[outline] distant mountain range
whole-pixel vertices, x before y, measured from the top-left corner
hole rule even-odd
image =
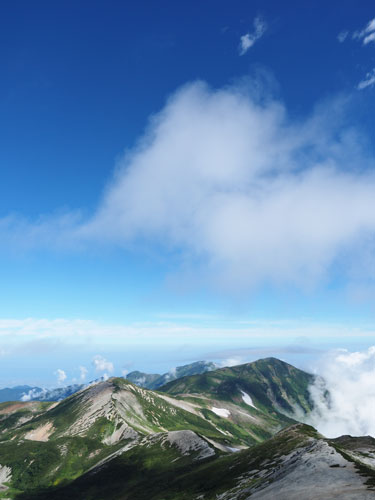
[[[126,377],[130,381],[139,386],[151,389],[157,389],[169,382],[183,377],[198,374],[200,374],[217,369],[218,367],[215,363],[204,361],[199,361],[186,365],[180,366],[162,375],[158,374],[148,374],[143,372],[137,371],[130,372]]]
[[[313,409],[308,386],[315,380],[313,376],[275,358],[268,358],[239,366],[218,369],[173,380],[159,388],[157,392],[135,385],[129,379],[113,378],[88,386],[59,402],[21,401],[0,404],[0,497],[16,500],[126,500],[240,500],[247,499],[308,500],[333,498],[367,500],[374,498],[375,478],[375,440],[369,437],[355,438],[348,436],[332,440],[324,438],[315,429],[296,420],[296,415],[307,415]]]
[[[75,384],[64,387],[49,389],[34,387],[26,385],[9,388],[0,389],[0,402],[15,401],[19,400],[26,401],[60,401],[86,387],[104,379],[100,378],[87,384]],[[163,375],[157,374],[149,374],[137,371],[130,372],[126,378],[135,384],[145,388],[156,389],[170,381],[186,376],[190,375],[203,373],[207,371],[216,369],[218,367],[214,363],[203,361],[199,361],[188,365],[180,366]]]
[[[28,394],[32,391],[39,392],[43,390],[39,387],[34,387],[26,385],[16,386],[12,388],[6,388],[0,389],[0,402],[15,401],[21,400],[24,395]]]

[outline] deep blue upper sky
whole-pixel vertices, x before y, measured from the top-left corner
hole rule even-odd
[[[20,0],[1,4],[0,12],[0,219],[15,215],[32,224],[41,216],[51,216],[62,211],[79,211],[87,218],[94,213],[112,176],[118,159],[135,145],[153,115],[162,109],[168,97],[181,86],[199,79],[205,81],[212,88],[225,88],[248,77],[254,78],[285,106],[290,121],[303,121],[319,103],[341,98],[349,100],[350,115],[345,117],[364,139],[366,154],[372,155],[374,139],[375,85],[357,91],[359,82],[370,76],[375,64],[375,43],[353,38],[375,15],[374,3],[368,0],[316,1],[309,2],[264,0],[241,1],[207,0],[199,2],[147,1],[70,1],[60,2]],[[374,317],[367,297],[372,295],[372,282],[347,309],[347,292],[338,276],[320,283],[317,291],[262,283],[248,295],[228,298],[225,292],[215,295],[210,287],[194,286],[187,294],[177,295],[174,287],[165,285],[174,270],[176,255],[158,254],[159,243],[141,252],[114,247],[86,248],[82,251],[55,251],[45,246],[32,252],[14,246],[9,250],[6,241],[0,253],[0,318],[75,318],[117,322],[150,321],[169,312],[197,313],[224,310],[225,314],[266,318],[313,318],[318,320],[353,322]],[[243,56],[238,53],[241,36],[252,32],[255,17],[267,24],[265,32]],[[347,30],[347,37],[341,44],[336,37]]]
[[[66,206],[89,209],[95,205],[120,153],[132,145],[144,128],[150,114],[160,109],[168,95],[187,81],[201,78],[217,88],[255,71],[258,66],[268,70],[278,83],[280,96],[286,102],[290,113],[303,114],[310,110],[319,99],[353,88],[375,61],[373,47],[362,48],[359,44],[338,44],[336,37],[340,31],[361,29],[374,14],[371,1],[303,2],[205,0],[201,2],[159,2],[83,1],[77,2],[21,1],[2,4],[0,20],[1,107],[0,192],[0,215],[13,211],[34,215]],[[265,36],[243,57],[238,56],[239,37],[251,28],[254,16],[263,15],[269,26]]]

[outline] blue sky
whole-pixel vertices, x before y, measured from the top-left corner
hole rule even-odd
[[[66,384],[80,377],[82,365],[91,377],[134,369],[159,371],[204,357],[224,362],[242,362],[273,353],[304,367],[330,346],[364,349],[373,343],[375,192],[374,170],[375,52],[375,11],[370,1],[310,2],[259,1],[151,2],[19,2],[2,6],[0,20],[0,129],[0,277],[0,386],[23,382],[54,385],[63,369]],[[95,363],[95,356],[102,356],[109,363]]]

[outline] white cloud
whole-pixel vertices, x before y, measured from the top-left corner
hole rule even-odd
[[[226,360],[220,364],[238,364],[258,357],[287,355],[300,352],[301,348],[289,347],[296,337],[303,337],[302,345],[306,345],[306,339],[320,340],[328,337],[336,346],[339,342],[361,339],[366,342],[375,336],[373,324],[357,324],[353,327],[346,323],[321,323],[310,320],[279,321],[265,320],[237,321],[230,317],[220,316],[202,324],[186,321],[177,323],[169,322],[153,322],[134,324],[106,324],[80,320],[81,330],[77,335],[77,320],[66,320],[62,329],[60,319],[57,327],[53,320],[30,319],[24,320],[0,320],[0,341],[6,346],[9,358],[18,363],[21,355],[33,356],[43,354],[43,360],[57,352],[63,353],[67,356],[72,352],[79,353],[76,357],[77,364],[83,363],[82,359],[92,358],[93,353],[107,352],[125,368],[124,360],[118,359],[118,353],[131,351],[132,355],[139,356],[145,349],[149,353],[155,349],[165,352],[181,348],[181,344],[194,346],[194,354],[189,358],[198,357]],[[43,331],[38,331],[38,325],[43,325]],[[39,385],[40,381],[34,380],[33,385]],[[244,351],[249,344],[253,347]],[[318,355],[310,348],[312,355]]]
[[[338,265],[343,279],[351,279],[347,271],[354,272],[352,263],[361,264],[364,254],[372,255],[372,237],[375,232],[375,177],[369,168],[374,162],[361,151],[361,140],[356,132],[340,124],[338,118],[345,104],[341,99],[318,107],[311,116],[303,120],[290,119],[283,104],[266,96],[259,98],[259,88],[250,85],[213,90],[200,81],[185,86],[173,95],[162,110],[151,119],[149,127],[137,145],[125,155],[95,214],[85,222],[78,217],[46,218],[34,224],[0,220],[0,237],[4,245],[31,240],[30,245],[49,246],[56,239],[62,245],[81,247],[106,244],[139,249],[143,245],[181,261],[186,269],[186,278],[178,280],[182,283],[189,281],[234,291],[268,284],[307,287],[328,280]],[[20,328],[25,332],[29,328],[41,338],[49,336],[50,323],[43,320],[37,325],[34,319],[28,326],[24,321]],[[76,338],[100,335],[97,325],[76,321]],[[66,327],[66,320],[54,320],[53,329],[63,332]],[[373,73],[361,84],[359,88],[372,85]]]
[[[308,421],[313,425],[323,434],[329,437],[335,437],[345,434],[357,436],[364,435],[371,435],[375,437],[375,349],[375,345],[366,351],[358,352],[350,352],[343,349],[330,354],[324,361],[319,370],[325,382],[321,379],[310,389],[315,405],[315,409]],[[325,396],[325,392],[328,388],[329,394],[329,400]]]
[[[244,357],[238,356],[234,357],[230,357],[225,359],[220,362],[220,367],[230,367],[238,365],[245,363]]]
[[[353,34],[353,38],[356,39],[362,40],[363,44],[366,44],[373,40],[373,38],[369,39],[368,38],[374,31],[375,33],[375,18],[371,20],[370,20],[365,27],[365,28],[360,31],[355,31]]]
[[[371,33],[364,38],[363,43],[365,45],[366,45],[371,42],[375,42],[375,32],[373,32]]]
[[[95,238],[126,246],[137,242],[180,253],[185,263],[191,261],[198,280],[208,280],[219,286],[236,289],[267,283],[309,286],[329,277],[330,269],[346,256],[352,256],[351,262],[360,262],[360,253],[368,246],[375,231],[375,175],[365,168],[371,163],[361,151],[361,141],[353,130],[338,126],[335,122],[345,104],[340,100],[317,109],[309,119],[297,122],[289,120],[282,103],[267,99],[260,103],[252,98],[251,92],[236,88],[212,90],[203,83],[198,82],[186,86],[172,96],[163,110],[152,119],[149,129],[136,148],[126,155],[94,218],[80,229],[82,238]],[[343,277],[348,266],[342,265]]]
[[[374,85],[375,83],[375,68],[373,68],[372,71],[368,72],[366,75],[365,79],[361,81],[358,85],[358,89],[361,90]]]
[[[375,31],[375,18],[369,21],[367,26],[366,28],[366,32],[368,33],[374,31]]]
[[[362,45],[367,45],[372,42],[375,42],[375,18],[368,22],[366,26],[361,31],[356,31],[352,34],[352,38],[362,41]],[[361,90],[371,86],[375,83],[375,69],[365,75],[367,76],[357,85],[357,89]],[[338,36],[338,41],[343,42],[346,38],[349,32],[341,32]]]
[[[267,28],[267,24],[265,22],[262,18],[258,16],[254,20],[253,24],[254,28],[253,32],[247,33],[240,38],[239,53],[242,57],[256,42],[258,40],[263,36]]]
[[[85,381],[88,373],[87,367],[86,369],[84,366],[80,366],[79,368],[80,372],[80,381],[83,382]]]
[[[57,375],[57,380],[59,384],[62,384],[67,378],[67,376],[64,370],[60,369],[57,369],[55,373],[56,377]]]
[[[30,390],[26,393],[24,393],[20,399],[21,401],[26,402],[36,398],[42,398],[47,394],[47,390],[45,389],[41,389],[39,390],[35,388]]]
[[[93,365],[96,371],[100,372],[104,371],[104,372],[108,371],[110,373],[114,371],[114,367],[113,363],[107,360],[102,356],[100,355],[96,355],[93,360]],[[107,374],[105,374],[107,377],[108,378]]]
[[[342,31],[338,34],[337,38],[340,43],[343,43],[346,39],[348,37],[349,33],[348,31]]]

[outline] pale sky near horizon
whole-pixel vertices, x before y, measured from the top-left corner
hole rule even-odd
[[[67,1],[62,3],[24,0],[0,6],[0,143],[0,386],[28,383],[48,386],[92,379],[105,373],[119,375],[135,368],[156,373],[203,358],[224,364],[249,361],[272,354],[309,370],[328,349],[365,350],[375,343],[375,146],[375,8],[371,1],[300,2],[275,0],[182,2]]]

